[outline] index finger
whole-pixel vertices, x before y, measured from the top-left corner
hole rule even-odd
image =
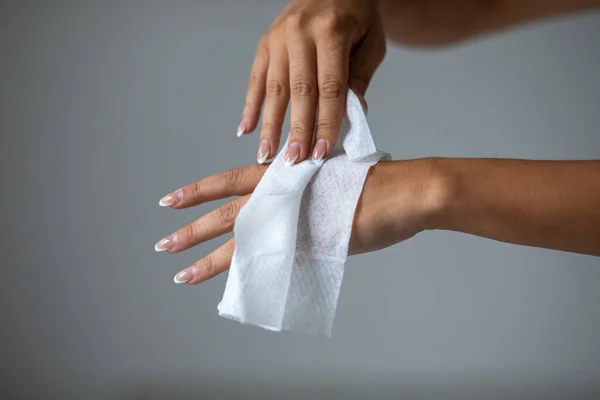
[[[201,204],[207,202],[226,198],[232,196],[241,196],[249,194],[253,191],[267,169],[268,165],[255,164],[236,168],[210,176],[191,184],[185,186],[163,197],[159,204],[162,206],[169,206],[175,209],[182,209]]]

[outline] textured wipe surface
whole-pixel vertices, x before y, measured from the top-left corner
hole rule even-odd
[[[348,92],[347,110],[340,136],[340,145],[321,166],[309,159],[290,168],[284,166],[285,146],[268,169],[236,220],[234,231],[236,246],[223,298],[219,306],[219,315],[239,321],[277,331],[283,330],[327,336],[331,335],[344,269],[355,211],[369,168],[388,155],[376,150],[362,107],[354,93]]]

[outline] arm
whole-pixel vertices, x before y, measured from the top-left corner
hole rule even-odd
[[[388,39],[411,46],[433,46],[453,43],[480,35],[490,33],[545,18],[588,10],[600,7],[600,0],[426,0],[418,1],[396,0],[379,0],[380,14]]]
[[[380,162],[369,171],[355,214],[349,250],[350,254],[358,254],[378,250],[406,240],[424,230],[446,229],[517,244],[541,247],[600,256],[600,161],[537,161],[494,159],[456,159],[430,158],[424,159]],[[232,231],[235,219],[266,170],[267,166],[258,164],[239,168],[211,176],[177,190],[161,199],[160,204],[178,210],[233,196],[241,196],[221,206],[160,240],[155,246],[156,251],[177,253]],[[233,239],[176,275],[175,283],[197,284],[213,277],[229,268],[235,245]]]
[[[498,159],[441,159],[431,159],[429,179],[443,184],[429,186],[438,207],[428,222],[429,228],[457,231],[511,243],[587,254],[600,256],[600,161],[537,161]]]

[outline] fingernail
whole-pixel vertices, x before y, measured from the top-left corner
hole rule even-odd
[[[176,242],[177,238],[177,234],[173,232],[173,234],[166,237],[162,239],[158,242],[155,245],[155,251],[157,252],[161,252],[169,250],[173,248]]]
[[[245,132],[246,134],[247,124],[247,120],[245,119],[244,118],[238,127],[237,134],[236,132],[237,137],[241,137]]]
[[[183,270],[176,275],[175,275],[174,279],[174,283],[179,284],[186,283],[193,279],[195,276],[195,269],[194,267],[190,267],[184,270]]]
[[[326,139],[318,139],[314,147],[313,157],[313,161],[319,165],[322,161],[325,154],[326,153],[328,144]]]
[[[257,160],[259,164],[263,164],[266,160],[267,159],[270,152],[270,144],[268,139],[262,139],[259,148],[257,156]]]
[[[162,207],[172,206],[177,204],[178,203],[182,200],[183,193],[181,189],[176,190],[176,191],[165,196],[159,201],[159,205]]]
[[[296,142],[289,144],[287,150],[286,155],[284,161],[284,165],[288,167],[291,167],[299,157],[301,148],[300,144]]]

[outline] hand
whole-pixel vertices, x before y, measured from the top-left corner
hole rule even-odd
[[[349,247],[349,254],[358,254],[377,250],[405,240],[428,228],[431,220],[439,206],[441,196],[431,195],[439,187],[432,175],[427,160],[381,162],[370,169],[356,210]],[[234,196],[240,197],[210,212],[159,241],[155,246],[155,250],[177,253],[232,231],[235,219],[266,170],[267,165],[250,165],[214,175],[182,188],[164,197],[159,204],[163,206],[170,206],[175,209],[183,209],[207,202]],[[234,242],[232,238],[218,249],[175,276],[175,283],[197,284],[213,277],[229,268],[234,250]]]
[[[288,104],[291,97],[290,141],[285,163],[290,165],[302,161],[310,154],[316,159],[327,158],[338,138],[348,86],[357,94],[365,107],[364,96],[373,74],[385,56],[385,39],[377,8],[377,2],[372,0],[294,0],[284,10],[260,40],[251,73],[242,120],[238,129],[238,136],[254,131],[264,101],[264,108],[257,160],[261,164],[276,155],[280,142],[282,127]]]

